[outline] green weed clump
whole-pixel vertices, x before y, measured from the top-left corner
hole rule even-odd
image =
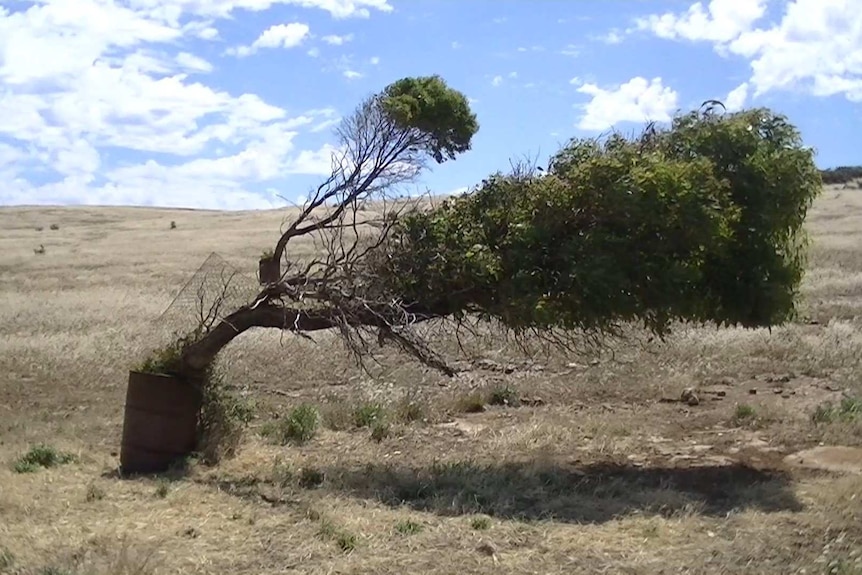
[[[862,399],[851,397],[845,397],[836,406],[830,402],[826,402],[816,407],[811,420],[816,424],[826,424],[838,422],[843,422],[847,423],[862,419]]]
[[[44,444],[40,444],[32,447],[14,463],[13,468],[16,473],[30,473],[38,471],[41,468],[51,468],[75,461],[75,457],[71,454],[61,452],[50,446]]]
[[[301,444],[311,441],[317,435],[321,422],[321,415],[318,409],[312,405],[302,404],[292,409],[287,416],[269,425],[263,430],[263,434],[273,438],[278,444],[285,445],[290,442]]]

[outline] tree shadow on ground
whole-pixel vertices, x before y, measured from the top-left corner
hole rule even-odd
[[[722,517],[733,510],[755,509],[764,512],[799,511],[804,508],[793,492],[790,475],[777,471],[765,471],[741,464],[684,468],[660,467],[639,467],[611,464],[595,464],[577,468],[551,464],[519,463],[514,462],[482,465],[469,462],[458,462],[419,467],[401,467],[371,464],[362,469],[334,468],[323,469],[326,479],[322,488],[398,507],[405,505],[416,510],[448,516],[478,514],[525,521],[547,519],[578,523],[599,523],[635,513],[651,515],[676,516],[694,513]]]

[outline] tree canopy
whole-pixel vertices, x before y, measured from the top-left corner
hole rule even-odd
[[[455,159],[456,155],[470,150],[472,138],[478,130],[479,126],[475,115],[471,110],[466,96],[459,92],[448,87],[443,78],[436,76],[401,79],[388,86],[380,96],[380,104],[382,108],[404,132],[415,134],[414,138],[439,164],[448,159]]]
[[[677,320],[752,327],[776,325],[792,318],[804,266],[804,217],[822,184],[810,150],[803,147],[799,133],[786,119],[762,108],[723,115],[695,112],[676,117],[668,129],[651,128],[633,139],[614,134],[603,141],[575,138],[551,158],[547,170],[493,175],[467,194],[434,209],[404,216],[391,237],[389,252],[373,275],[389,278],[381,289],[406,301],[454,314],[473,312],[496,318],[511,328],[553,328],[610,331],[624,322],[638,321],[660,336]]]
[[[572,336],[618,334],[625,324],[639,323],[654,334],[665,336],[676,321],[752,326],[775,326],[793,317],[805,262],[804,219],[822,184],[811,150],[803,145],[799,132],[786,118],[763,108],[718,114],[709,109],[678,115],[667,128],[650,126],[634,138],[614,134],[601,139],[573,139],[549,159],[546,170],[531,166],[491,175],[466,194],[438,204],[421,201],[394,201],[401,184],[414,181],[429,159],[441,163],[469,149],[478,124],[465,96],[436,76],[401,79],[365,100],[336,130],[340,150],[333,157],[333,169],[278,238],[274,259],[280,261],[294,237],[315,237],[318,252],[299,261],[291,260],[251,303],[201,329],[183,347],[177,371],[203,370],[229,341],[251,327],[269,327],[301,333],[336,328],[359,359],[374,352],[372,342],[390,342],[428,364],[452,373],[416,327],[426,320],[496,319],[509,330]]]

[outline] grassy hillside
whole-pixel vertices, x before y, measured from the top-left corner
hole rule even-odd
[[[272,244],[284,212],[234,213],[128,208],[5,208],[0,215],[0,573],[161,574],[392,573],[798,573],[862,573],[862,474],[852,472],[854,461],[831,461],[846,471],[810,470],[784,458],[800,450],[823,444],[862,445],[862,193],[827,189],[812,211],[808,225],[814,241],[804,288],[803,317],[796,323],[772,330],[682,329],[665,344],[634,339],[602,354],[527,356],[513,344],[489,334],[464,337],[460,377],[448,380],[384,349],[372,377],[357,370],[332,334],[314,334],[316,343],[263,329],[245,334],[226,348],[222,364],[232,391],[256,413],[237,457],[212,468],[196,464],[161,477],[120,480],[116,476],[127,372],[192,307],[174,305],[171,318],[158,318],[213,251],[240,272],[238,297],[255,289],[257,257]],[[321,426],[306,444],[277,441],[293,408],[312,404],[322,414]],[[449,333],[433,335],[454,354],[459,344]]]

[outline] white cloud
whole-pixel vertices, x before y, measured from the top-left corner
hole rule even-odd
[[[859,17],[862,7],[860,0],[798,0],[787,2],[779,22],[761,27],[754,27],[765,11],[765,0],[753,0],[747,3],[728,0],[712,0],[706,13],[700,4],[695,4],[683,15],[666,14],[647,18],[640,25],[663,38],[712,42],[719,54],[739,56],[750,60],[751,76],[748,83],[752,98],[777,90],[801,90],[816,96],[840,95],[854,102],[862,101],[862,21]]]
[[[113,49],[122,48],[128,49],[150,42],[167,42],[179,38],[181,31],[164,23],[123,7],[94,0],[77,0],[73,2],[54,2],[34,5],[24,11],[4,14],[0,11],[0,79],[5,84],[19,85],[48,79],[55,80],[72,78],[90,67],[94,60]]]
[[[212,64],[200,57],[187,52],[181,52],[173,58],[178,66],[192,72],[211,72],[213,68]]]
[[[322,40],[328,44],[336,46],[340,46],[352,41],[354,35],[350,34],[341,36],[337,35],[327,35],[322,37]]]
[[[518,78],[518,72],[513,71],[503,75],[496,75],[491,78],[491,85],[494,87],[500,87],[509,80],[513,80]]]
[[[591,96],[591,100],[583,106],[584,113],[576,126],[583,130],[605,130],[621,122],[639,122],[650,121],[665,122],[671,120],[671,114],[677,107],[678,95],[673,89],[663,86],[661,77],[648,80],[642,77],[636,77],[612,90],[605,90],[594,84],[583,84],[578,88],[578,92]]]
[[[264,48],[268,49],[277,48],[289,49],[299,46],[308,35],[310,30],[308,25],[294,22],[294,23],[274,25],[268,28],[249,46],[240,46],[228,50],[227,53],[242,57],[251,55]]]
[[[261,10],[280,3],[324,10],[336,18],[367,17],[371,10],[392,11],[386,0],[85,0],[20,0],[13,11],[0,7],[0,176],[5,184],[0,192],[1,203],[153,204],[215,208],[270,207],[275,199],[266,196],[266,182],[280,181],[288,174],[328,174],[330,149],[317,143],[314,150],[302,150],[296,142],[302,133],[331,127],[339,115],[327,107],[293,116],[257,95],[208,85],[202,80],[215,66],[192,47],[220,38],[216,21],[240,10]],[[250,48],[288,47],[300,44],[309,34],[306,25],[295,23],[268,28]]]
[[[766,10],[766,0],[711,0],[706,8],[700,1],[694,4],[683,14],[666,13],[661,15],[652,15],[638,20],[637,24],[640,29],[650,30],[658,36],[666,39],[707,40],[718,42],[727,42],[735,38],[741,33],[750,29],[752,25],[764,15]]]
[[[622,43],[624,39],[624,33],[618,29],[614,28],[603,35],[596,37],[597,40],[606,44],[612,45]]]
[[[728,111],[738,111],[744,107],[748,96],[748,83],[746,82],[740,85],[729,92],[723,103],[724,103]]]
[[[362,73],[351,69],[347,69],[342,72],[343,76],[349,80],[359,79],[363,77]]]
[[[374,56],[369,59],[369,63],[374,66],[379,65],[380,61],[380,58],[376,56]]]
[[[127,0],[133,8],[155,12],[160,12],[177,16],[183,12],[200,16],[215,18],[225,18],[229,17],[238,10],[245,10],[258,12],[266,10],[275,5],[293,5],[305,8],[314,8],[323,10],[329,13],[332,17],[340,19],[355,17],[360,18],[369,18],[372,9],[384,12],[390,12],[394,9],[388,0]]]
[[[580,51],[577,46],[572,44],[569,44],[559,52],[563,55],[571,57],[577,57],[580,55]]]

